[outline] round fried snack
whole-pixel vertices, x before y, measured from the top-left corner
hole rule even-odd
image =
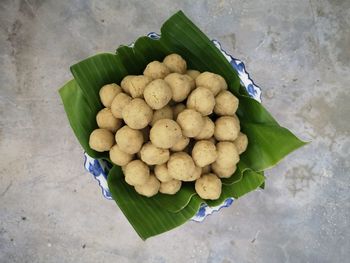
[[[221,167],[231,167],[235,165],[239,162],[239,155],[236,147],[233,142],[225,141],[224,142],[220,142],[216,144],[217,153],[217,157],[215,163]]]
[[[129,127],[129,126],[125,125],[120,129],[116,132],[115,139],[117,143],[121,150],[125,152],[125,153],[134,154],[140,151],[141,148],[144,141],[142,132],[140,130],[136,130]]]
[[[160,165],[155,165],[154,171],[155,175],[159,181],[163,182],[167,182],[173,179],[169,174],[168,171],[167,164],[162,164]]]
[[[90,134],[89,143],[90,148],[96,151],[100,152],[109,151],[114,144],[115,143],[114,136],[112,132],[106,129],[96,129]]]
[[[154,62],[150,62],[146,67],[143,73],[143,75],[144,75],[153,79],[164,79],[170,72],[169,68],[163,63],[162,63],[158,61],[152,61]]]
[[[187,108],[192,109],[193,109],[199,112],[204,116],[210,115],[213,111],[215,104],[215,98],[213,94],[209,89],[202,87],[198,87],[192,91],[187,100]]]
[[[144,94],[144,98],[148,105],[153,109],[158,110],[162,108],[168,104],[172,97],[172,93],[171,89],[168,84],[164,80],[160,79],[156,79],[151,82],[145,87]]]
[[[210,139],[214,135],[214,131],[215,127],[214,123],[208,116],[204,116],[206,117],[203,117],[204,124],[200,132],[197,136],[193,137],[197,140]]]
[[[214,174],[213,173],[209,173],[209,174],[202,175],[201,178],[197,179],[195,183],[195,189],[197,193],[202,199],[215,200],[219,198],[221,194],[222,186],[221,180]]]
[[[146,127],[151,121],[153,116],[153,112],[149,105],[143,100],[143,99],[138,98],[134,99],[128,104],[123,108],[122,115],[125,122],[130,128],[135,129],[142,129]]]
[[[204,121],[202,115],[198,112],[192,109],[186,109],[180,113],[177,118],[177,122],[180,126],[182,130],[183,135],[187,137],[194,137],[198,135],[201,131],[204,125]]]
[[[215,104],[214,111],[217,115],[222,116],[231,116],[235,115],[236,111],[237,111],[239,102],[237,98],[230,92],[226,90],[222,90],[215,98]]]
[[[128,164],[133,158],[133,155],[131,154],[126,153],[120,149],[120,147],[116,144],[110,149],[109,154],[110,158],[113,163],[120,166],[124,166]]]
[[[164,194],[174,195],[175,194],[180,190],[182,183],[180,180],[172,179],[172,180],[165,182],[161,182],[159,192],[163,193]]]
[[[234,142],[235,145],[237,149],[239,154],[243,153],[247,148],[248,144],[248,138],[244,133],[240,132],[239,132],[238,136]]]
[[[209,72],[203,72],[195,79],[196,85],[197,87],[201,86],[202,87],[208,88],[213,94],[215,96],[222,90],[226,90],[227,88],[227,84],[224,78],[221,76],[217,74]]]
[[[193,160],[190,155],[184,152],[176,152],[171,155],[167,165],[169,174],[172,178],[179,180],[186,180],[190,179],[193,175],[193,172],[195,172],[195,167],[196,167]]]
[[[167,119],[161,119],[156,122],[153,126],[150,131],[150,139],[153,144],[158,147],[161,148],[167,149],[172,147],[173,146],[182,138],[182,134],[180,126],[173,120]]]
[[[231,177],[234,173],[236,171],[237,167],[236,165],[230,166],[225,167],[217,163],[213,163],[211,166],[212,169],[215,174],[220,178],[227,178]]]
[[[187,75],[183,75],[178,73],[172,73],[163,79],[166,81],[170,87],[172,91],[172,100],[176,102],[180,102],[186,99],[191,91],[192,89],[193,83],[193,79]]]
[[[103,86],[100,90],[99,93],[100,99],[102,103],[105,107],[110,107],[112,102],[116,95],[123,91],[122,90],[120,86],[114,83],[110,84],[108,84]]]
[[[182,151],[186,148],[190,141],[190,139],[184,136],[183,136],[169,149],[174,152]]]
[[[96,118],[97,123],[99,127],[99,128],[103,128],[109,130],[114,133],[120,128],[122,124],[122,120],[114,117],[112,113],[110,108],[104,108],[97,113]]]
[[[122,87],[122,89],[126,91],[134,98],[143,98],[143,94],[145,88],[152,80],[153,79],[147,76],[141,75],[136,76],[130,75],[125,77],[121,83]]]
[[[150,176],[150,171],[149,167],[145,163],[140,160],[136,160],[129,162],[124,169],[125,181],[130,185],[136,186],[137,185],[142,185],[146,183]]]
[[[170,154],[168,149],[165,149],[159,148],[154,145],[150,142],[148,142],[142,146],[142,148],[140,152],[141,156],[141,160],[145,162],[146,164],[151,165],[160,165],[165,163],[168,161]]]
[[[122,111],[126,105],[130,103],[132,99],[130,96],[125,93],[120,92],[113,100],[111,106],[111,111],[114,117],[122,119]]]
[[[157,179],[153,174],[151,174],[145,183],[141,185],[135,185],[135,189],[138,194],[148,197],[151,197],[157,194],[159,190],[160,186],[160,182]]]
[[[215,138],[219,141],[234,141],[238,136],[240,129],[240,124],[238,118],[235,116],[225,116],[218,118],[215,122],[215,127],[214,134]]]
[[[187,68],[187,64],[186,62],[180,55],[176,54],[170,54],[164,58],[163,63],[168,67],[171,72],[175,72],[183,74],[185,73]]]
[[[200,167],[203,167],[215,162],[215,161],[217,157],[217,153],[215,144],[208,140],[202,140],[196,142],[192,151],[192,157],[196,165]]]

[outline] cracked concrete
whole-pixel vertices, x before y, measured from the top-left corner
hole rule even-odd
[[[221,262],[347,262],[350,255],[350,233],[349,229],[350,207],[349,197],[350,109],[349,75],[350,65],[350,2],[346,0],[246,1],[229,0],[213,1],[154,1],[76,0],[72,1],[36,0],[2,0],[0,4],[0,153],[0,262]],[[119,44],[127,44],[150,31],[158,31],[163,21],[178,9],[182,9],[207,35],[220,41],[227,51],[245,62],[254,81],[263,88],[263,103],[283,126],[287,127],[304,140],[312,141],[309,145],[289,156],[276,167],[267,172],[266,190],[254,192],[237,201],[229,208],[209,217],[201,224],[190,222],[174,230],[144,242],[140,240],[115,204],[104,199],[97,184],[83,168],[82,151],[70,128],[57,92],[58,88],[72,77],[68,66],[90,55],[104,51],[113,51]]]

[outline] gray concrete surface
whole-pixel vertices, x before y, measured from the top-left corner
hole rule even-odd
[[[0,0],[0,7],[0,185],[0,262],[205,262],[348,262],[350,255],[350,202],[349,198],[350,106],[350,0],[242,1],[168,1],[64,0]],[[303,139],[313,141],[308,146],[292,154],[269,172],[265,191],[257,191],[239,200],[231,207],[209,217],[201,224],[192,222],[167,233],[144,242],[140,240],[114,202],[105,200],[93,178],[83,168],[83,153],[68,124],[57,90],[64,83],[71,78],[69,65],[97,52],[112,51],[120,44],[130,43],[139,36],[159,29],[163,21],[178,9],[182,9],[209,36],[220,40],[227,51],[246,62],[252,77],[263,89],[263,103],[281,123]]]

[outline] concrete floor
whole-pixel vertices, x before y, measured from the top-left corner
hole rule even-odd
[[[0,262],[218,262],[222,263],[235,262],[348,262],[350,255],[350,202],[349,198],[350,108],[350,0],[242,1],[195,1],[154,1],[78,0],[74,1],[36,0],[0,0],[0,7],[0,88]],[[302,139],[313,141],[308,146],[292,154],[269,172],[265,191],[256,191],[239,200],[232,206],[208,218],[202,223],[190,222],[174,230],[143,242],[136,234],[114,202],[105,200],[93,178],[83,168],[83,153],[68,124],[57,89],[71,77],[68,66],[97,52],[112,51],[120,44],[127,44],[150,31],[158,31],[163,21],[178,9],[182,9],[208,36],[220,40],[227,51],[246,62],[252,77],[263,89],[263,103],[281,124],[289,128]]]

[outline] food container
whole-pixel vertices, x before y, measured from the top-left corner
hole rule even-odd
[[[214,44],[221,52],[229,62],[236,71],[240,79],[241,83],[246,89],[249,95],[257,101],[261,102],[261,89],[255,84],[246,70],[245,64],[240,60],[235,58],[226,52],[222,47],[218,40],[211,40]],[[91,157],[86,153],[84,153],[85,160],[84,161],[84,166],[87,171],[92,174],[95,180],[96,180],[102,191],[102,195],[108,200],[113,200],[110,192],[108,188],[107,179],[108,173],[111,167],[111,166],[107,161],[95,159]],[[229,207],[233,202],[235,198],[227,198],[223,203],[217,206],[211,207],[204,203],[200,207],[198,212],[190,219],[197,222],[202,222],[207,216],[219,211],[222,208]],[[147,36],[152,39],[156,40],[160,38],[160,35],[154,32],[150,32]],[[133,44],[129,45],[132,46]]]

